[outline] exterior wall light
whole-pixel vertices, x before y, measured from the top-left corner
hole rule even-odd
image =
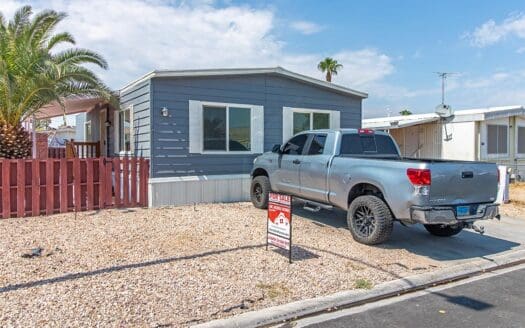
[[[168,109],[165,107],[164,106],[161,110],[161,115],[164,117],[168,117],[169,113]]]

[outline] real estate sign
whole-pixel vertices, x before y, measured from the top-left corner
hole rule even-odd
[[[291,210],[292,196],[275,193],[270,193],[269,196],[267,225],[267,246],[270,244],[289,251],[289,259],[291,263],[292,223],[292,208]]]

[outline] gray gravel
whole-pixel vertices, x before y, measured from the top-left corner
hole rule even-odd
[[[46,217],[0,220],[0,326],[136,326],[153,327],[166,325],[176,327],[234,315],[238,313],[355,288],[357,279],[365,279],[374,284],[432,270],[440,266],[438,262],[411,253],[406,250],[367,246],[356,243],[344,227],[344,214],[321,211],[313,215],[297,211],[294,216],[294,264],[288,265],[285,255],[274,250],[265,251],[266,212],[255,208],[248,203],[189,206],[157,209],[111,210],[70,214]],[[310,217],[328,218],[328,225],[304,218],[296,213]],[[43,248],[39,256],[22,257],[38,248]]]

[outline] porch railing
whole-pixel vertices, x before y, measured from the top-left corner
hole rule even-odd
[[[66,158],[96,158],[100,157],[101,153],[100,148],[100,142],[80,142],[72,140],[66,142],[66,147],[65,151],[66,153]]]

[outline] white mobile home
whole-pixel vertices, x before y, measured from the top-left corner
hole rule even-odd
[[[508,166],[520,178],[525,178],[525,108],[521,106],[507,106],[478,109],[473,109],[456,111],[453,116],[444,119],[435,113],[376,118],[363,120],[362,127],[384,130],[388,130],[397,142],[403,155],[407,157],[489,161]]]

